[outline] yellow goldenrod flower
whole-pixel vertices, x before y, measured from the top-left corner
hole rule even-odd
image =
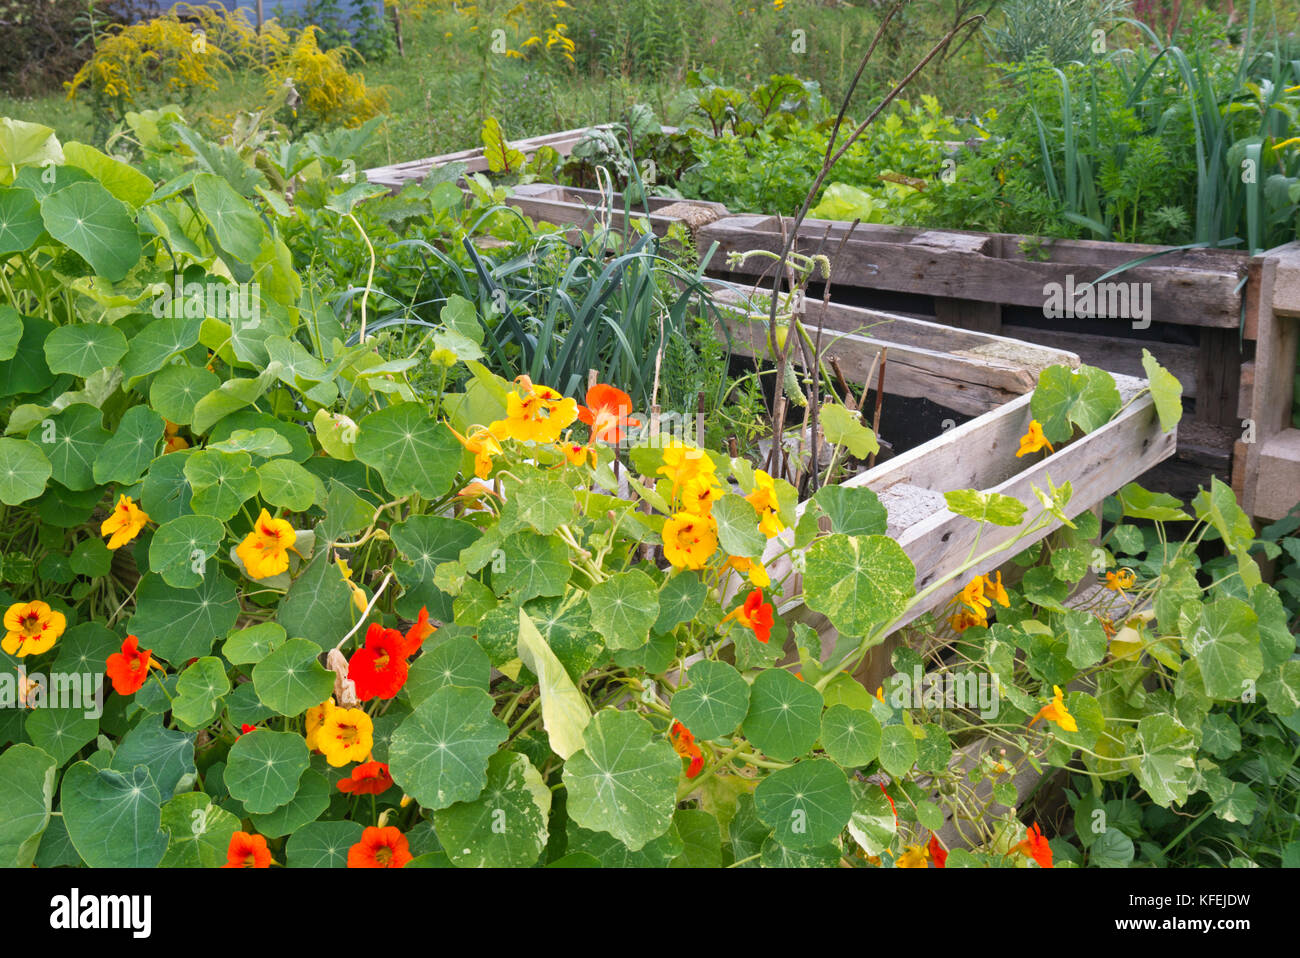
[[[134,539],[150,520],[149,516],[140,509],[130,497],[122,494],[112,514],[101,523],[101,535],[110,536],[107,546],[110,550],[115,550]]]
[[[18,657],[40,654],[50,649],[66,629],[66,618],[62,613],[52,609],[46,602],[36,600],[28,603],[15,603],[8,608],[4,616],[5,636],[0,645],[5,653]]]
[[[236,553],[244,564],[247,574],[254,579],[266,578],[287,571],[289,564],[288,553],[296,541],[296,534],[289,522],[285,520],[272,518],[264,507],[253,529],[236,549]]]

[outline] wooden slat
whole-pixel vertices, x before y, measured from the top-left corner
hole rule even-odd
[[[1202,328],[1200,332],[1200,350],[1197,374],[1197,387],[1196,418],[1201,421],[1219,425],[1236,424],[1240,382],[1240,369],[1242,358],[1238,329]]]

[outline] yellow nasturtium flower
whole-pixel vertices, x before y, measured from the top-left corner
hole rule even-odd
[[[728,558],[727,565],[742,575],[746,575],[751,584],[760,589],[767,589],[771,584],[770,576],[760,561],[741,556],[733,556]]]
[[[325,715],[315,737],[315,745],[324,755],[328,763],[334,767],[341,767],[351,762],[363,762],[368,760],[373,748],[373,722],[369,715],[360,708],[332,708]]]
[[[562,432],[578,418],[578,407],[575,399],[563,397],[552,388],[533,384],[527,376],[521,376],[515,381],[525,392],[512,392],[507,395],[507,418],[491,423],[490,432],[498,440],[506,438],[548,444],[557,442]]]
[[[308,708],[305,716],[305,736],[307,747],[312,751],[320,751],[318,740],[318,734],[326,716],[336,707],[334,698],[330,697],[319,706]]]
[[[131,498],[122,494],[112,514],[101,523],[101,535],[110,536],[107,546],[110,550],[115,550],[134,539],[150,520],[149,516],[139,508]]]
[[[703,568],[706,562],[716,551],[718,546],[716,520],[710,516],[699,516],[683,512],[666,520],[662,534],[665,556],[674,567],[698,570]]]
[[[270,577],[287,571],[289,566],[288,551],[292,549],[296,540],[296,534],[289,522],[282,519],[273,519],[264,507],[253,529],[236,549],[236,553],[243,563],[250,578],[259,579]]]
[[[1041,424],[1036,420],[1032,420],[1029,425],[1027,433],[1021,439],[1020,449],[1016,454],[1017,458],[1027,454],[1041,450],[1045,447],[1050,452],[1054,452],[1054,448],[1044,435]]]
[[[922,845],[908,845],[902,855],[897,859],[896,868],[927,868],[928,852]]]
[[[490,429],[479,426],[469,430],[468,437],[460,435],[456,430],[448,428],[465,449],[475,456],[475,474],[478,479],[485,479],[490,475],[493,464],[493,457],[502,454],[502,448]]]
[[[1053,701],[1041,709],[1029,723],[1029,727],[1033,725],[1040,719],[1045,719],[1057,723],[1064,731],[1077,732],[1078,728],[1076,720],[1068,711],[1064,703],[1062,690],[1057,686],[1053,686]]]
[[[21,658],[30,655],[38,655],[50,649],[66,629],[66,618],[62,613],[52,609],[46,602],[37,600],[27,603],[15,603],[8,608],[4,616],[5,636],[0,645],[5,653]]]
[[[675,494],[681,491],[692,481],[702,477],[712,480],[715,475],[716,468],[712,459],[704,450],[678,442],[674,442],[663,448],[664,464],[655,471],[665,476],[671,481]]]

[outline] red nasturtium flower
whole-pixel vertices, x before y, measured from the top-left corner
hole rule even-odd
[[[384,700],[393,699],[405,682],[408,675],[408,665],[406,659],[406,639],[398,630],[385,628],[374,622],[367,630],[364,647],[355,651],[349,661],[348,678],[354,683],[357,697],[361,702],[376,697]]]
[[[936,834],[932,834],[928,846],[929,856],[937,868],[945,868],[948,855],[947,851],[940,843]]]
[[[395,826],[376,827],[365,827],[361,840],[348,850],[347,868],[402,868],[412,859],[407,839]]]
[[[228,849],[227,862],[223,868],[268,868],[273,861],[265,836],[258,834],[252,834],[237,830],[232,836]]]
[[[383,793],[395,783],[390,774],[388,764],[375,761],[371,761],[359,765],[353,769],[349,778],[342,779],[338,783],[339,790],[345,793],[354,795],[369,794],[375,795]]]
[[[590,427],[593,440],[619,443],[624,437],[626,428],[640,426],[639,420],[629,418],[632,408],[632,402],[628,394],[610,385],[598,384],[589,388],[585,396],[587,405],[578,407],[578,418]]]
[[[743,605],[733,610],[724,617],[723,622],[735,618],[743,625],[753,630],[756,639],[764,644],[768,643],[774,622],[774,610],[771,604],[763,603],[763,592],[757,589],[750,592]]]
[[[138,637],[129,634],[122,644],[120,651],[109,655],[106,661],[106,673],[111,680],[114,691],[121,695],[131,695],[138,691],[146,682],[150,667],[162,668],[152,661],[151,650],[138,648]]]
[[[435,632],[436,628],[430,624],[427,607],[421,607],[417,620],[405,634],[403,645],[404,651],[403,655],[408,660],[420,650],[425,639]]]
[[[1043,868],[1053,868],[1052,851],[1038,824],[1034,823],[1027,830],[1026,839],[1022,841],[1013,848],[1012,852],[1020,852],[1032,858]]]
[[[689,759],[690,763],[687,770],[687,778],[694,778],[703,768],[704,760],[702,751],[695,742],[693,734],[681,722],[675,721],[670,729],[670,737],[674,749],[681,757]]]

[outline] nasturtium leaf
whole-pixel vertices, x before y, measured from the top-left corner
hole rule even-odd
[[[251,467],[251,457],[246,452],[232,453],[203,449],[195,452],[187,458],[184,467],[184,474],[193,492],[191,504],[196,513],[211,516],[224,522],[232,518],[245,501],[258,493],[260,486],[258,475]]]
[[[123,279],[140,258],[142,249],[138,230],[127,207],[97,182],[81,182],[71,184],[48,195],[41,202],[41,214],[46,230],[55,238],[80,255],[101,276],[109,282],[117,282]]]
[[[149,394],[150,405],[167,420],[178,425],[189,425],[193,418],[194,408],[198,400],[219,386],[221,381],[214,373],[204,368],[180,364],[175,364],[162,369],[152,381]]]
[[[911,770],[917,759],[917,742],[910,729],[902,725],[889,725],[882,728],[879,750],[879,760],[881,767],[895,779],[902,778]]]
[[[0,363],[0,397],[40,392],[55,382],[55,375],[48,368],[44,355],[43,346],[50,333],[56,328],[53,323],[36,316],[21,317],[21,332],[17,341],[8,351],[12,357]],[[0,314],[8,317],[10,330],[6,337],[11,342],[13,337],[12,322],[15,314],[7,304],[0,307]]]
[[[6,303],[0,305],[0,362],[5,362],[13,359],[16,354],[25,329],[22,317],[14,307]]]
[[[231,747],[224,775],[224,782],[232,797],[242,802],[246,810],[253,814],[266,814],[292,800],[298,789],[298,783],[309,766],[309,754],[304,737],[298,734],[259,729],[239,737]]]
[[[322,550],[307,565],[290,587],[278,610],[276,620],[292,635],[310,635],[324,647],[333,647],[351,629],[356,611],[353,605],[352,593],[337,564],[329,559],[328,550]]]
[[[1041,374],[1030,404],[1033,417],[1041,424],[1045,436],[1052,444],[1069,442],[1076,424],[1085,434],[1108,422],[1121,406],[1121,398],[1113,377],[1104,370],[1084,365],[1075,370],[1065,365],[1048,366]]]
[[[246,452],[253,456],[265,459],[282,456],[288,456],[292,451],[292,446],[288,439],[275,430],[267,427],[262,427],[255,429],[234,429],[229,437],[221,441],[209,441],[206,449],[224,452]],[[295,465],[299,464],[287,459],[285,461]],[[314,481],[319,481],[318,477],[313,476]]]
[[[854,808],[847,828],[854,841],[869,855],[878,856],[891,846],[898,827],[897,817],[888,797],[880,785],[872,782],[855,782],[851,783],[854,798]]]
[[[751,792],[744,792],[738,797],[735,812],[727,827],[727,834],[731,845],[732,857],[736,867],[756,868],[761,866],[757,860],[763,844],[771,835],[772,829],[759,818]]]
[[[760,782],[754,793],[755,806],[761,819],[772,827],[774,838],[789,849],[806,849],[832,842],[848,824],[854,808],[853,795],[844,771],[826,758],[800,761],[792,766],[774,771]]]
[[[222,417],[209,431],[208,435],[210,443],[220,443],[230,439],[242,431],[272,430],[289,442],[291,449],[287,457],[310,468],[315,450],[310,435],[305,428],[297,422],[262,412],[254,408],[243,408]],[[316,457],[316,464],[325,465],[327,461]]]
[[[1240,728],[1229,716],[1217,712],[1206,716],[1201,729],[1201,748],[1218,759],[1225,759],[1240,751],[1242,742]]]
[[[934,775],[941,775],[947,771],[953,752],[951,741],[946,731],[939,724],[931,722],[923,725],[925,736],[917,740],[917,756],[916,763],[919,770]]]
[[[205,726],[215,718],[221,698],[230,691],[230,685],[223,661],[216,656],[203,656],[184,668],[177,679],[176,694],[172,702],[172,715],[183,725],[195,729]]]
[[[1184,648],[1199,665],[1206,694],[1214,699],[1240,700],[1249,682],[1257,679],[1263,670],[1263,660],[1259,642],[1258,615],[1248,604],[1236,598],[1224,598],[1200,605],[1196,622],[1183,639]]]
[[[316,660],[322,648],[305,638],[291,638],[277,647],[258,662],[252,669],[252,677],[256,691],[262,703],[282,715],[295,716],[320,703],[330,696],[334,683],[334,673],[326,669]]]
[[[837,445],[843,444],[854,458],[865,459],[880,450],[879,443],[873,431],[861,421],[860,414],[840,404],[823,404],[820,413],[820,420],[824,434],[828,442]]]
[[[169,586],[180,589],[195,587],[206,574],[208,560],[217,555],[225,535],[225,526],[212,516],[191,515],[171,519],[158,527],[149,545],[149,569],[160,575]]]
[[[1300,660],[1289,660],[1268,668],[1260,677],[1257,688],[1264,695],[1269,712],[1284,718],[1290,716],[1300,708]]]
[[[838,764],[846,768],[854,768],[867,765],[878,756],[882,731],[880,723],[870,712],[840,704],[829,707],[822,715],[820,739],[826,754]]]
[[[22,743],[10,745],[0,753],[0,806],[5,810],[0,819],[0,868],[29,868],[34,860],[43,835],[49,823],[58,765],[57,760],[41,749],[29,744]]]
[[[471,801],[485,788],[488,759],[507,737],[507,726],[492,713],[493,699],[480,689],[445,686],[426,697],[393,733],[389,749],[390,771],[396,783],[423,807],[432,810],[445,808],[459,801]]]
[[[841,704],[857,710],[870,711],[875,700],[862,684],[845,673],[840,673],[828,683],[823,692],[824,701],[827,708]]]
[[[277,363],[272,363],[256,378],[239,377],[228,379],[196,402],[191,425],[195,433],[206,433],[220,421],[254,403],[264,394],[274,381],[279,368]]]
[[[416,515],[391,526],[389,533],[399,552],[413,567],[412,582],[408,584],[406,574],[398,574],[404,588],[403,600],[409,594],[412,600],[400,602],[399,612],[412,618],[418,616],[420,606],[427,607],[431,618],[450,621],[453,612],[451,597],[432,584],[439,564],[455,560],[463,550],[479,539],[481,534],[477,528],[463,520],[440,516]]]
[[[1267,584],[1262,583],[1252,588],[1250,604],[1257,614],[1260,639],[1260,647],[1264,665],[1266,669],[1291,659],[1297,648],[1297,637],[1290,631],[1287,612],[1277,591]]]
[[[1164,712],[1142,717],[1132,739],[1141,755],[1137,762],[1136,775],[1139,783],[1153,802],[1160,806],[1169,807],[1171,803],[1181,805],[1186,802],[1195,770],[1195,757],[1196,746],[1193,734],[1178,723],[1172,716]]]
[[[135,381],[161,369],[173,355],[195,345],[198,341],[201,320],[195,319],[181,319],[163,318],[150,323],[133,335],[130,340],[128,352],[122,362],[125,385],[134,386]]]
[[[395,496],[417,494],[426,499],[438,499],[450,489],[460,465],[462,447],[446,426],[430,418],[428,408],[421,402],[395,404],[368,415],[359,423],[354,450],[358,460],[378,471],[389,491]]]
[[[48,458],[38,445],[30,441],[5,437],[0,439],[0,502],[13,507],[41,495],[52,473],[52,467]]]
[[[499,596],[509,593],[516,603],[520,603],[536,596],[561,596],[572,571],[568,546],[557,536],[541,536],[529,531],[521,531],[508,537],[502,544],[504,571],[493,571],[492,586]]]
[[[152,715],[145,717],[123,737],[114,751],[110,767],[127,774],[137,764],[148,767],[161,796],[165,799],[191,784],[196,773],[195,758],[195,734],[178,731],[164,727],[161,716]]]
[[[164,455],[153,461],[141,486],[140,506],[154,522],[163,523],[181,516],[194,514],[191,503],[193,491],[184,473],[184,466],[194,454],[195,450],[182,450]]]
[[[837,867],[841,858],[841,849],[834,843],[803,849],[792,849],[780,843],[774,836],[765,840],[762,846],[760,860],[762,868],[785,868],[800,869]]]
[[[1026,506],[1015,498],[1001,494],[984,492],[971,489],[949,491],[943,494],[948,508],[953,513],[970,518],[978,522],[987,522],[1001,526],[1016,526],[1022,522],[1026,511]]]
[[[154,191],[153,183],[148,176],[128,164],[89,145],[78,142],[63,144],[65,160],[67,164],[85,171],[95,178],[106,190],[133,210],[137,210],[149,200]]]
[[[85,378],[100,369],[116,366],[127,351],[128,343],[123,333],[114,326],[95,323],[83,323],[61,326],[52,331],[45,341],[44,350],[48,366],[54,373],[66,373]]]
[[[37,198],[31,191],[19,188],[0,188],[0,254],[4,255],[26,251],[39,238],[44,229]]]
[[[491,668],[488,656],[469,634],[458,634],[444,640],[422,654],[411,663],[407,681],[403,688],[413,706],[417,706],[432,693],[445,686],[456,686],[489,691]]]
[[[325,497],[324,486],[320,479],[309,472],[301,465],[287,458],[276,458],[257,466],[261,495],[268,504],[281,507],[293,512],[305,512],[314,505],[323,504]]]
[[[915,592],[916,570],[908,556],[894,539],[881,535],[859,536],[834,534],[814,540],[807,553],[804,592],[807,605],[815,611],[825,614],[842,634],[855,637],[865,636],[872,628],[886,623],[898,616]]]
[[[59,671],[74,673],[88,673],[101,674],[105,671],[107,655],[120,650],[122,638],[99,622],[89,621],[70,627],[57,642],[55,648],[56,656],[54,668]]]
[[[591,624],[604,639],[606,646],[612,649],[634,649],[644,645],[659,614],[658,593],[653,580],[638,568],[614,574],[591,588],[588,592]]]
[[[831,532],[849,535],[869,535],[886,534],[888,514],[876,493],[864,487],[856,487],[834,484],[821,487],[812,498],[826,513],[831,523]]]
[[[1240,507],[1231,488],[1212,474],[1210,490],[1201,489],[1192,502],[1198,519],[1207,520],[1221,536],[1225,546],[1237,560],[1239,574],[1243,583],[1248,590],[1261,583],[1260,569],[1249,552],[1255,541],[1254,528],[1249,517]]]
[[[350,821],[318,821],[305,825],[290,836],[286,845],[286,865],[292,868],[346,868],[349,849],[361,840],[364,829],[363,823]]]
[[[568,855],[588,855],[597,863],[592,867],[613,868],[666,868],[684,849],[684,844],[678,831],[674,827],[635,851],[607,832],[589,830],[578,825],[569,817],[565,823]]]
[[[128,630],[139,637],[140,648],[150,648],[155,655],[177,666],[191,659],[207,655],[217,637],[224,636],[234,625],[241,610],[234,585],[221,571],[210,571],[196,587],[183,589],[172,588],[158,575],[151,573],[142,577],[136,591],[135,615],[128,624]]]
[[[521,608],[518,613],[517,654],[523,664],[537,675],[543,724],[552,750],[566,760],[584,745],[584,730],[592,719],[586,700],[525,611]]]
[[[93,481],[99,485],[113,483],[128,485],[136,482],[149,466],[159,445],[164,437],[164,423],[162,417],[142,404],[127,410],[115,431],[103,446],[93,465]]]
[[[684,570],[668,576],[659,590],[659,613],[652,630],[661,633],[668,632],[683,622],[692,621],[702,609],[707,592],[707,588],[697,573]]]
[[[222,647],[222,655],[231,663],[237,665],[256,664],[285,642],[287,634],[283,626],[273,622],[265,622],[232,632],[225,641]]]
[[[817,689],[783,669],[769,669],[759,673],[751,686],[748,712],[743,723],[743,731],[746,737],[765,754],[779,761],[790,761],[808,752],[815,743],[820,732],[823,700]]]
[[[61,817],[51,817],[50,822],[45,831],[40,837],[40,845],[36,853],[34,864],[37,868],[80,867],[84,865],[71,842]],[[0,851],[0,863],[4,862],[2,849]],[[0,838],[0,850],[4,839]]]
[[[757,558],[762,555],[767,540],[759,528],[759,517],[753,506],[741,496],[728,494],[713,504],[712,514],[717,523],[717,533],[720,548],[729,555]]]
[[[49,420],[54,424],[47,435],[44,427],[33,431],[33,435],[38,437],[52,467],[52,477],[70,490],[78,491],[91,489],[96,483],[93,472],[96,459],[100,456],[110,435],[102,426],[102,410],[85,403],[73,403]]]
[[[127,773],[109,769],[100,770],[85,761],[73,764],[64,775],[60,791],[60,806],[70,839],[83,861],[92,868],[156,867],[162,859],[168,843],[168,837],[161,827],[161,796],[148,768],[139,764]]]
[[[518,486],[513,495],[513,508],[518,520],[540,534],[549,535],[563,524],[571,520],[577,508],[577,499],[572,489],[561,480],[541,479],[531,479]]]
[[[240,819],[214,802],[211,796],[202,791],[180,793],[164,803],[161,808],[161,826],[171,837],[160,866],[166,868],[213,868],[225,865],[230,842],[235,832],[241,830]]]
[[[299,781],[297,790],[291,800],[268,813],[251,815],[252,822],[257,832],[271,839],[291,834],[319,818],[329,806],[334,793],[326,776],[315,770],[309,768]]]
[[[674,813],[672,829],[677,832],[683,843],[683,851],[669,864],[670,868],[722,868],[723,861],[719,823],[713,814],[703,809],[679,809]]]
[[[491,756],[488,762],[486,787],[477,798],[434,811],[433,822],[439,840],[453,864],[459,867],[529,867],[536,864],[547,844],[551,793],[544,780],[525,755],[509,751],[500,751]]]
[[[687,684],[672,697],[671,708],[674,717],[687,727],[698,740],[718,739],[731,733],[744,721],[749,710],[750,688],[737,670],[727,663],[703,660],[691,666],[687,673]]]
[[[577,683],[598,661],[605,649],[604,643],[592,627],[588,597],[578,590],[572,590],[562,596],[536,598],[524,604],[524,609],[571,678]]]
[[[665,833],[671,824],[682,763],[665,737],[655,734],[653,727],[636,713],[606,708],[597,713],[585,729],[583,749],[567,759],[563,771],[569,818],[586,829],[610,833],[634,852]]]
[[[1107,637],[1101,622],[1095,615],[1072,609],[1066,611],[1061,618],[1062,623],[1068,639],[1066,658],[1076,669],[1085,669],[1101,661],[1107,651]]]
[[[1156,408],[1162,430],[1168,432],[1178,424],[1183,413],[1181,399],[1183,388],[1179,380],[1161,365],[1145,347],[1142,351],[1142,364],[1148,378],[1148,383]]]
[[[359,532],[366,528],[375,512],[375,508],[346,485],[337,479],[331,478],[328,483],[328,490],[323,508],[327,516],[316,526],[317,535],[325,542],[331,542],[347,534]]]
[[[240,262],[247,263],[258,257],[266,230],[252,205],[235,191],[225,179],[212,173],[198,173],[192,183],[196,202],[200,211],[211,226],[221,247]]]
[[[92,698],[88,708],[79,703],[71,707],[62,708],[44,707],[32,709],[26,714],[25,729],[31,743],[42,749],[62,765],[85,745],[95,739],[99,729],[98,717],[87,717],[87,712],[94,715],[94,703]]]

